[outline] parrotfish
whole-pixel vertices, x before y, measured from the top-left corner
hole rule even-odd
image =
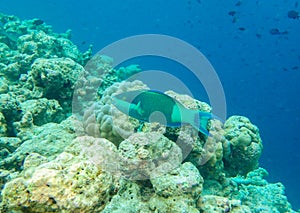
[[[112,103],[117,109],[131,117],[143,122],[157,122],[163,125],[170,127],[178,127],[184,125],[189,124],[208,137],[209,133],[207,129],[207,124],[209,120],[216,117],[211,113],[195,110],[188,109],[185,107],[178,101],[164,93],[158,91],[152,90],[136,90],[122,93],[112,97]]]

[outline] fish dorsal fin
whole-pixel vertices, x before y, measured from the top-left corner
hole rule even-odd
[[[149,92],[158,93],[164,95],[168,96],[166,94],[160,91],[156,90],[148,90]]]
[[[148,90],[148,92],[150,92],[162,95],[168,98],[175,100],[175,99],[167,94],[164,93],[164,92],[157,90]]]

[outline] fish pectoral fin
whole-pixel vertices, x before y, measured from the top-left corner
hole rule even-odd
[[[141,103],[142,102],[137,102],[139,103],[135,106],[136,108],[137,113],[142,116],[144,114],[144,110],[142,110]]]
[[[145,111],[140,108],[137,110],[137,111],[139,115],[143,116],[143,115]]]

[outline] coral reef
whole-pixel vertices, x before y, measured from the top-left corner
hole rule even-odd
[[[225,137],[230,143],[231,149],[231,154],[224,158],[225,165],[225,169],[228,174],[232,176],[239,174],[245,175],[249,172],[258,167],[258,161],[261,155],[262,151],[262,142],[259,133],[259,129],[254,125],[250,122],[248,118],[241,116],[232,116],[226,120],[224,125]]]
[[[173,170],[169,173],[158,177],[152,178],[150,180],[157,195],[164,197],[180,196],[180,195],[184,194],[190,197],[194,200],[199,198],[202,190],[203,179],[196,167],[190,162],[186,162],[179,167]]]
[[[62,34],[57,34],[53,32],[51,27],[38,19],[21,21],[18,17],[0,14],[0,104],[0,118],[1,124],[0,135],[7,136],[16,136],[16,131],[14,125],[15,122],[20,122],[22,118],[28,111],[32,113],[33,123],[37,125],[41,125],[50,122],[59,122],[66,118],[66,113],[71,112],[71,99],[77,76],[84,70],[82,66],[87,62],[91,55],[91,49],[82,54],[73,43],[69,40],[70,32]],[[34,104],[36,107],[31,106],[28,104]]]
[[[235,186],[236,187],[234,193],[232,193],[231,197],[242,201],[245,205],[249,206],[252,210],[259,212],[272,212],[276,213],[283,212],[290,212],[291,206],[288,201],[286,196],[284,194],[284,186],[280,183],[270,184],[263,178],[268,175],[267,170],[260,168],[259,169],[249,172],[245,178],[237,177],[231,179]],[[260,198],[264,197],[264,199]]]
[[[111,95],[118,94],[127,91],[142,89],[148,89],[148,87],[138,80],[133,82],[128,82],[116,83],[110,87],[106,89],[101,98],[98,102],[94,103],[91,107],[86,110],[83,117],[84,121],[84,127],[88,135],[98,137],[102,137],[107,139],[111,141],[117,145],[123,140],[130,136],[135,130],[139,126],[139,122],[135,119],[130,118],[115,108],[111,103]]]
[[[34,60],[38,58],[70,58],[82,65],[86,64],[91,55],[91,49],[82,54],[75,45],[69,40],[70,36],[70,30],[65,33],[59,34],[53,32],[52,27],[48,25],[41,20],[37,19],[29,20],[20,20],[18,17],[10,15],[0,14],[0,42],[1,52],[0,63],[5,66],[3,73],[6,73],[8,78],[16,79],[20,74],[24,73],[26,74]]]
[[[0,112],[0,137],[5,136],[7,131],[7,126],[4,115]]]
[[[161,212],[165,213],[170,212],[185,212],[198,213],[195,202],[201,193],[203,180],[196,167],[189,163],[184,163],[178,168],[169,173],[153,179],[149,181],[135,182],[131,182],[127,180],[120,181],[120,187],[118,193],[114,196],[109,204],[105,208],[103,212],[107,213],[128,212]]]
[[[73,60],[69,58],[55,58],[47,59],[41,58],[35,60],[31,67],[31,70],[29,71],[27,76],[23,75],[22,78],[25,82],[25,87],[31,90],[34,98],[39,98],[44,97],[48,99],[54,99],[58,100],[60,104],[64,109],[68,109],[70,111],[72,97],[76,81],[84,72],[84,68]]]
[[[28,114],[29,112],[32,116],[32,122],[34,125],[41,126],[41,125],[53,122],[56,123],[60,123],[65,117],[63,113],[63,110],[59,103],[54,99],[49,100],[45,98],[41,98],[39,99],[27,100],[20,104],[22,110],[23,110]],[[22,118],[26,119],[25,118],[24,115]]]
[[[134,133],[128,138],[124,140],[120,143],[118,151],[119,151],[122,160],[120,166],[123,176],[129,179],[141,180],[158,177],[175,168],[179,166],[182,161],[182,157],[180,148],[172,141],[167,138],[161,134],[158,134],[154,132],[148,133],[144,133]]]
[[[197,204],[201,212],[205,213],[218,212],[223,212],[242,213],[251,213],[251,211],[249,207],[244,205],[242,205],[240,200],[231,200],[225,197],[218,196],[214,195],[204,195],[199,200]]]
[[[102,172],[99,168],[82,158],[75,156],[70,153],[62,152],[55,160],[45,163],[43,157],[30,155],[26,159],[24,165],[24,169],[20,177],[14,179],[6,184],[2,192],[3,200],[3,209],[11,211],[32,212],[82,212],[83,208],[85,212],[100,212],[113,194],[116,183],[111,175]]]
[[[38,153],[45,157],[54,158],[58,154],[64,151],[65,147],[70,144],[75,137],[74,131],[70,130],[69,123],[67,119],[60,124],[52,123],[48,123],[42,126],[20,126],[20,132],[18,133],[18,137],[1,137],[0,141],[5,141],[0,146],[7,150],[6,154],[1,156],[0,167],[2,169],[18,170],[22,169],[22,164],[24,160],[29,153]]]
[[[91,49],[82,54],[70,40],[70,32],[59,34],[54,33],[51,27],[39,19],[27,20],[23,21],[14,16],[0,14],[0,199],[0,212],[103,212],[108,213],[131,212],[191,213],[210,212],[294,212],[284,193],[284,186],[280,183],[269,183],[265,178],[267,171],[259,167],[259,161],[262,151],[262,143],[258,129],[248,118],[241,116],[233,116],[228,118],[223,125],[220,121],[212,119],[207,126],[211,134],[207,137],[187,124],[176,128],[166,127],[157,123],[143,123],[122,113],[111,104],[111,96],[132,90],[149,89],[142,81],[122,81],[142,70],[136,65],[114,69],[113,59],[103,55],[96,55],[90,61]],[[165,92],[188,108],[208,112],[212,111],[210,106],[189,96],[171,91]]]
[[[239,201],[239,203],[250,208],[251,212],[294,212],[291,208],[286,196],[284,194],[284,187],[281,183],[277,183],[273,184],[267,182],[264,177],[268,175],[267,171],[263,168],[259,168],[250,172],[245,176],[236,176],[228,179],[224,182],[222,184],[216,181],[212,180],[206,180],[203,186],[203,196],[211,195],[212,194],[231,199]]]

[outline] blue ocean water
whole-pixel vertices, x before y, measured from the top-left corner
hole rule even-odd
[[[165,34],[179,38],[197,47],[210,61],[214,67],[223,85],[226,96],[228,116],[236,114],[246,116],[259,127],[264,146],[263,155],[259,164],[270,172],[269,182],[282,182],[286,187],[286,193],[294,209],[300,208],[300,187],[299,183],[300,165],[300,137],[298,132],[300,125],[300,88],[299,84],[300,76],[300,19],[289,17],[288,12],[292,10],[300,12],[300,2],[295,0],[276,0],[272,1],[262,0],[234,0],[212,0],[208,1],[198,0],[166,1],[156,0],[149,1],[135,0],[112,1],[92,0],[79,1],[63,0],[42,1],[34,0],[21,1],[17,0],[0,0],[0,12],[15,15],[23,19],[39,18],[53,26],[56,32],[64,32],[68,29],[72,29],[72,40],[82,50],[86,50],[92,43],[94,53],[110,43],[128,36],[150,33]],[[133,62],[140,63],[142,69],[152,69],[167,70],[183,79],[198,98],[206,101],[207,97],[198,81],[190,75],[182,75],[184,68],[171,62],[153,58],[139,59]]]

